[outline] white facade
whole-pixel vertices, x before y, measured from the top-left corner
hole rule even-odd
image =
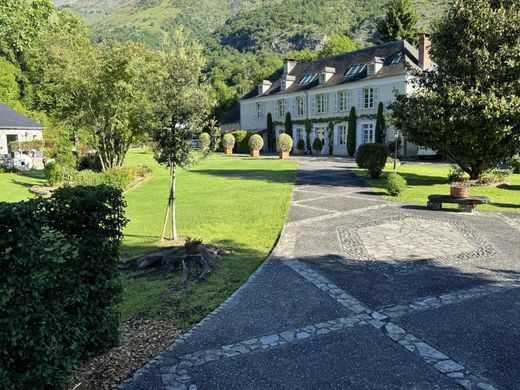
[[[271,112],[274,122],[283,123],[287,112],[291,112],[291,117],[294,123],[293,127],[294,149],[301,136],[306,141],[306,133],[305,126],[297,122],[311,119],[313,127],[310,137],[311,145],[316,137],[325,140],[322,154],[328,154],[328,124],[333,118],[334,124],[333,154],[338,155],[347,155],[346,142],[348,134],[348,118],[351,108],[355,107],[357,117],[356,142],[356,148],[360,145],[367,142],[374,142],[377,109],[379,102],[383,102],[386,111],[388,106],[393,100],[396,93],[409,93],[411,86],[407,74],[383,78],[362,79],[354,82],[327,87],[321,87],[290,93],[278,93],[273,95],[256,97],[245,99],[240,102],[240,108],[241,128],[253,132],[266,130],[267,114]],[[394,129],[390,126],[387,130],[387,141],[394,141]],[[275,126],[277,137],[284,129],[283,124]],[[341,116],[345,120],[337,120]]]
[[[24,141],[39,140],[43,138],[43,133],[42,129],[10,129],[0,128],[0,155],[8,154],[8,143],[12,141]]]

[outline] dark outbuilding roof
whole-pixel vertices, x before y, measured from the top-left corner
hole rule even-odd
[[[305,90],[323,88],[344,84],[363,79],[377,79],[390,76],[406,74],[408,70],[407,65],[418,66],[418,50],[403,40],[370,47],[336,56],[305,63],[297,63],[287,75],[295,77],[295,81],[287,89],[282,91],[281,84],[284,72],[283,68],[276,71],[267,79],[273,84],[263,95],[259,95],[257,88],[245,95],[242,99],[301,91]],[[366,66],[362,72],[350,76],[346,73],[355,66],[371,63],[376,57],[383,62],[383,68],[375,74],[368,76]],[[325,67],[335,68],[335,72],[327,82],[319,85],[319,73],[323,71]],[[308,75],[318,75],[309,83],[301,83]]]
[[[45,127],[22,114],[5,105],[0,102],[0,129],[7,129],[34,130],[40,130]]]
[[[224,115],[220,121],[220,124],[231,124],[235,123],[240,122],[240,104],[236,104],[230,111]]]

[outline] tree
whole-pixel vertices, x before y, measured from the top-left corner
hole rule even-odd
[[[380,21],[377,27],[380,43],[390,42],[404,39],[413,44],[417,44],[418,38],[417,23],[419,18],[413,4],[413,0],[392,0],[386,13],[385,18]]]
[[[286,113],[285,122],[285,133],[289,135],[292,139],[293,135],[293,123],[292,121],[290,112],[288,112]]]
[[[354,156],[354,155],[356,151],[356,133],[357,119],[356,112],[354,107],[352,107],[349,114],[348,121],[348,128],[347,145],[347,149],[349,156]]]
[[[311,137],[312,127],[313,127],[312,123],[310,119],[306,119],[305,123],[306,137],[306,144],[308,149],[308,153],[311,154],[312,152]]]
[[[399,95],[391,106],[393,117],[397,127],[401,129],[409,141],[443,152],[451,158],[473,179],[479,179],[485,171],[493,168],[515,154],[520,142],[520,58],[517,54],[520,46],[520,5],[516,2],[505,0],[456,0],[439,23],[432,36],[432,56],[437,66],[436,70],[417,75],[418,91],[411,96]]]
[[[334,33],[326,42],[321,50],[318,55],[319,58],[325,58],[342,54],[356,50],[354,42],[348,37],[344,35],[340,34]]]
[[[197,155],[192,150],[192,140],[197,137],[203,131],[207,124],[209,114],[215,102],[209,85],[205,83],[203,70],[205,59],[202,54],[202,46],[196,42],[189,43],[183,40],[182,31],[178,31],[177,45],[166,55],[162,64],[160,84],[152,86],[156,91],[157,109],[155,113],[158,121],[152,138],[156,142],[155,155],[157,162],[167,167],[170,172],[170,179],[168,204],[161,238],[166,239],[165,235],[170,216],[171,227],[169,240],[177,240],[176,213],[176,176],[178,167],[187,167],[197,162]]]
[[[273,115],[269,112],[267,115],[267,126],[266,130],[267,134],[268,148],[269,151],[274,151],[275,149],[275,144],[276,140],[275,139],[274,126],[272,116]]]
[[[334,122],[332,121],[330,121],[328,125],[328,139],[329,155],[333,155],[334,139]]]
[[[378,106],[378,107],[375,130],[375,142],[383,144],[386,130],[386,126],[384,112],[384,105],[381,101]]]
[[[17,75],[19,74],[19,70],[15,66],[5,59],[0,57],[0,101],[9,105],[12,105],[12,103],[18,101],[20,92],[19,86],[17,80]]]

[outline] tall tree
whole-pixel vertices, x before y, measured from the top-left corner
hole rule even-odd
[[[384,138],[386,130],[386,123],[384,113],[384,105],[381,101],[378,105],[378,109],[377,114],[375,132],[375,142],[383,144],[384,142]]]
[[[312,126],[312,122],[310,119],[306,119],[305,121],[306,141],[308,152],[310,155],[312,152],[311,135],[313,124]]]
[[[268,150],[271,151],[275,151],[276,146],[275,145],[276,139],[275,141],[274,126],[272,116],[273,115],[269,112],[267,115],[266,134],[267,132]]]
[[[166,238],[167,223],[171,222],[169,240],[177,240],[176,211],[176,178],[178,168],[190,166],[196,162],[197,155],[192,152],[192,140],[202,132],[208,123],[208,116],[215,103],[209,85],[204,82],[204,58],[201,45],[196,42],[189,43],[183,40],[182,31],[178,31],[176,46],[167,55],[162,65],[160,84],[152,86],[157,92],[156,98],[158,102],[156,114],[158,121],[157,126],[153,134],[153,138],[156,143],[155,156],[157,162],[168,167],[170,174],[169,197],[162,234],[162,239]],[[209,123],[210,128],[215,123]]]
[[[327,139],[328,141],[329,155],[333,155],[334,141],[334,122],[332,121],[330,121],[328,125],[328,135]]]
[[[391,107],[395,123],[409,140],[423,146],[438,150],[449,156],[473,179],[477,179],[485,172],[513,155],[520,145],[520,37],[520,3],[509,0],[455,0],[437,26],[432,36],[432,56],[437,66],[436,70],[417,75],[419,89],[412,96],[399,95]]]
[[[392,0],[384,18],[379,23],[377,27],[380,42],[382,43],[400,40],[404,39],[413,44],[417,44],[418,38],[417,23],[419,19],[418,15],[414,7],[413,0]]]
[[[292,139],[293,135],[293,124],[290,112],[288,112],[286,113],[285,122],[285,133],[289,135]]]
[[[357,129],[356,131],[357,124],[357,120],[356,111],[354,107],[352,107],[349,114],[348,121],[348,126],[347,145],[347,149],[349,156],[354,156],[356,149],[356,137]]]
[[[318,55],[319,58],[325,58],[342,54],[356,50],[356,47],[354,43],[350,38],[345,35],[335,33],[328,39],[321,50]]]

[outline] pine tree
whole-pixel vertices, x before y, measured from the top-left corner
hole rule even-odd
[[[387,11],[385,18],[381,20],[377,27],[380,43],[390,42],[405,39],[410,43],[416,45],[418,42],[418,38],[417,23],[419,18],[413,4],[413,0],[392,0]]]
[[[287,112],[285,120],[285,133],[289,135],[292,139],[293,137],[293,124],[290,112]]]
[[[274,151],[275,149],[275,145],[274,126],[271,112],[270,114],[269,112],[267,115],[267,126],[266,133],[267,131],[268,150],[270,151]]]
[[[382,102],[380,102],[378,106],[377,116],[376,120],[375,137],[375,142],[383,144],[384,142],[384,135],[386,130],[386,126],[384,114],[384,106]]]
[[[350,156],[354,156],[354,155],[356,151],[356,131],[357,121],[356,112],[354,107],[352,107],[349,115],[348,122],[347,150],[349,155]]]

